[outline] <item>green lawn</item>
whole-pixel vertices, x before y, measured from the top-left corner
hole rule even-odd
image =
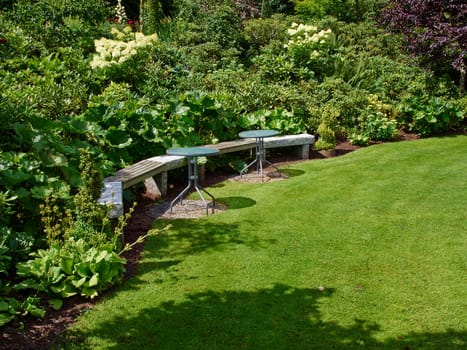
[[[341,157],[293,164],[287,171],[292,175],[288,180],[262,184],[225,182],[209,190],[230,207],[226,212],[196,220],[175,220],[170,230],[148,238],[137,275],[92,310],[84,315],[68,335],[68,347],[82,349],[428,349],[465,349],[467,345],[467,243],[467,136],[458,136],[379,145],[361,149]],[[169,222],[157,221],[154,226],[162,228]]]

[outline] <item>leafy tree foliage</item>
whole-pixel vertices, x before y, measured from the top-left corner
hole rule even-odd
[[[388,7],[382,12],[381,19],[394,32],[402,33],[407,38],[407,45],[410,50],[427,62],[439,69],[445,69],[449,64],[460,73],[460,84],[461,90],[465,90],[465,78],[467,66],[467,3],[463,0],[390,0]]]

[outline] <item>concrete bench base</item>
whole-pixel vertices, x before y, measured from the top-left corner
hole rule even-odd
[[[270,137],[264,139],[264,146],[266,149],[273,148],[286,147],[290,147],[299,146],[299,156],[303,159],[309,159],[309,151],[310,147],[315,141],[315,136],[308,134],[299,134],[297,135],[291,135]]]
[[[155,199],[167,194],[168,171],[185,166],[187,163],[186,157],[162,155],[143,160],[125,168],[117,171],[114,175],[104,179],[104,188],[98,203],[113,206],[110,215],[111,218],[116,218],[123,215],[123,190],[131,187],[139,183],[143,182],[146,188],[146,194]],[[299,156],[303,159],[309,159],[309,147],[314,143],[315,139],[314,135],[304,134],[295,135],[277,136],[264,139],[264,146],[266,149],[283,147],[299,147]],[[202,147],[217,148],[221,154],[236,152],[255,148],[255,139],[241,139],[243,140],[228,141],[215,144],[202,146]]]

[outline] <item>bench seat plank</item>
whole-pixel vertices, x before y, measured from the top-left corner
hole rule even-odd
[[[255,140],[253,139],[240,139],[242,140],[226,141],[214,144],[206,145],[200,147],[211,148],[215,148],[219,150],[219,154],[222,154],[251,149],[255,147]]]
[[[103,182],[122,182],[124,190],[140,182],[143,182],[146,178],[154,176],[166,171],[174,169],[183,166],[186,161],[184,157],[174,156],[158,156],[143,160],[125,168],[117,171],[115,175],[105,178]]]

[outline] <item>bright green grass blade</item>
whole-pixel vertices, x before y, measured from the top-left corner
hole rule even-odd
[[[462,349],[466,348],[467,295],[466,291],[467,173],[467,136],[456,136],[373,146],[336,158],[292,164],[286,171],[295,175],[284,181],[261,184],[224,183],[209,190],[229,207],[229,211],[200,219],[170,221],[173,226],[167,231],[147,240],[138,275],[80,319],[69,335],[68,348],[91,349],[436,349]],[[168,221],[156,221],[156,227],[163,228]]]

